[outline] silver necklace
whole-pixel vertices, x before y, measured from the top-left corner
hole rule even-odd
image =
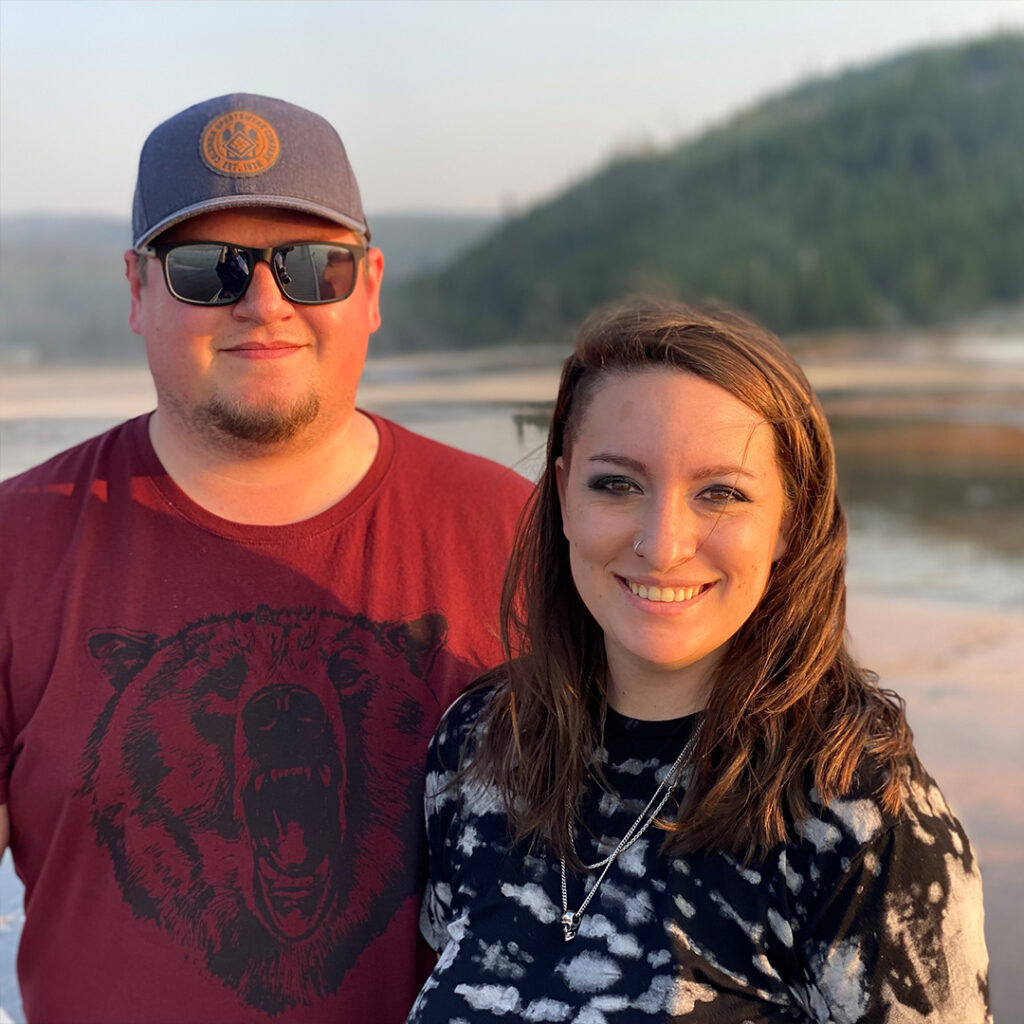
[[[688,741],[640,814],[623,836],[611,854],[595,863],[582,865],[589,871],[602,869],[596,881],[576,911],[570,911],[568,907],[566,860],[564,856],[560,858],[562,914],[560,920],[566,942],[571,941],[577,935],[583,914],[597,892],[615,860],[641,838],[657,818],[674,789],[678,785],[683,767],[698,738],[704,720],[699,720]],[[570,823],[568,831],[570,844],[575,844],[575,830]]]

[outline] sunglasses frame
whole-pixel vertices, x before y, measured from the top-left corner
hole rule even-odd
[[[343,301],[351,295],[358,279],[359,263],[365,258],[368,247],[361,244],[315,239],[291,242],[271,247],[255,247],[216,240],[194,240],[145,246],[136,250],[139,256],[155,258],[160,261],[166,286],[170,294],[177,300],[187,304],[207,307],[232,306],[243,298],[252,282],[257,262],[266,262],[270,268],[275,282],[285,299],[290,303],[301,305],[323,305]],[[250,272],[243,288],[231,299],[205,301],[187,298],[177,293],[172,285],[168,271],[166,257],[173,250],[197,245],[214,246],[233,249],[246,254],[250,261]],[[353,256],[353,270],[351,286],[345,294],[326,299],[306,300],[290,297],[281,281],[274,258],[277,254],[304,245],[325,245],[346,250]]]

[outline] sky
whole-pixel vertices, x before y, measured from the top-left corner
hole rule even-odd
[[[620,153],[675,144],[794,84],[916,47],[981,36],[1003,29],[1024,32],[1024,0],[715,0],[549,0],[344,0],[242,0],[0,0],[0,214],[77,212],[128,217],[139,149],[152,126],[190,104],[231,91],[261,92],[302,104],[326,116],[341,133],[359,179],[367,212],[513,212],[555,194]]]

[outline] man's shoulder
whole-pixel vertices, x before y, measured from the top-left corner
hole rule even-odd
[[[0,482],[0,504],[22,496],[65,491],[69,493],[86,478],[99,476],[109,469],[111,462],[134,451],[134,439],[142,428],[145,416],[120,423],[111,428],[54,455],[42,462]]]
[[[468,452],[424,436],[383,417],[373,415],[379,430],[391,432],[397,460],[403,473],[416,472],[424,476],[435,476],[440,484],[448,486],[459,483],[490,484],[521,495],[524,499],[532,490],[533,484],[515,470],[486,457]]]

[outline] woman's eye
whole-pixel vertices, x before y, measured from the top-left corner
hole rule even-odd
[[[741,491],[734,487],[726,485],[714,485],[704,490],[703,496],[716,503],[723,504],[734,502],[745,502],[749,500]]]
[[[590,482],[589,486],[593,490],[617,495],[621,494],[640,493],[640,489],[634,481],[628,478],[617,476],[605,476],[596,478]]]

